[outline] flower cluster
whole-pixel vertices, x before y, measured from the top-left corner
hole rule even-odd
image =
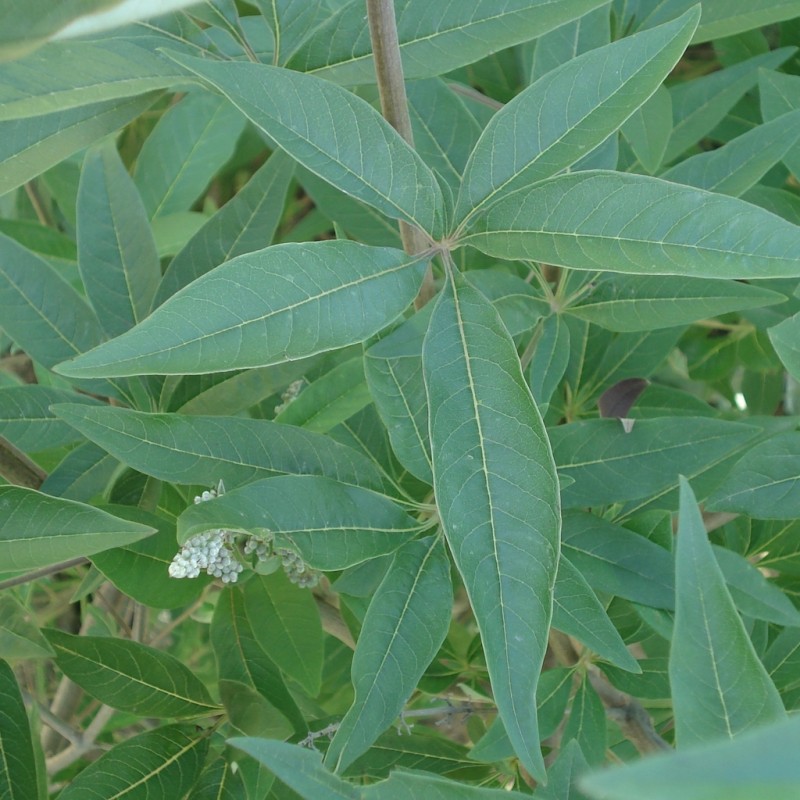
[[[317,585],[322,574],[308,567],[296,552],[288,548],[273,547],[274,535],[268,531],[257,535],[240,533],[223,529],[213,529],[187,539],[169,566],[169,576],[176,578],[195,578],[203,571],[228,583],[235,583],[244,568],[244,562],[255,557],[256,567],[276,561],[280,564],[291,581],[299,586],[310,588]],[[224,487],[221,480],[217,488],[205,491],[194,499],[195,504],[213,499],[224,493]]]
[[[276,417],[289,406],[298,396],[304,387],[305,383],[305,379],[300,379],[291,383],[282,394],[281,397],[282,402],[274,408],[274,413]]]

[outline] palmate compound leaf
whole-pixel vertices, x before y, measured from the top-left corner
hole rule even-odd
[[[181,290],[130,331],[59,367],[60,372],[74,377],[104,375],[200,374],[264,366],[305,357],[365,340],[396,318],[412,302],[424,273],[426,258],[408,256],[398,249],[369,247],[346,240],[279,245],[239,256],[209,272]]]
[[[276,545],[296,550],[310,567],[322,570],[338,570],[393,552],[412,539],[420,531],[420,524],[389,498],[367,490],[339,483],[326,477],[293,475],[285,475],[255,482],[226,493],[213,502],[191,505],[178,519],[178,541],[182,542],[204,531],[222,528],[250,533],[256,537],[267,532],[274,534]]]
[[[712,550],[694,495],[687,481],[682,478],[680,488],[680,521],[676,546],[676,610],[669,666],[678,747],[702,744],[716,737],[733,737],[756,726],[782,719],[785,713],[779,694],[756,653],[736,609]]]
[[[800,277],[800,228],[756,206],[737,199],[646,176],[595,170],[557,176],[506,196],[475,223],[475,230],[460,239],[492,256],[507,259],[529,259],[580,270],[595,270],[647,275],[672,275],[724,279]]]
[[[491,119],[471,155],[464,174],[464,183],[456,206],[456,221],[463,225],[508,192],[552,176],[570,166],[603,142],[657,89],[683,52],[698,22],[700,9],[696,7],[669,23],[590,51],[568,61],[545,75],[511,101]]]
[[[523,378],[516,349],[492,304],[460,276],[449,280],[434,309],[423,350],[423,368],[430,408],[430,429],[435,493],[443,527],[457,566],[462,575],[481,634],[495,700],[512,744],[526,769],[541,779],[544,775],[534,697],[552,613],[552,597],[559,552],[560,514],[558,484],[554,461],[541,418]]]
[[[399,715],[444,640],[449,627],[453,598],[450,576],[450,563],[441,537],[428,538],[407,543],[397,552],[392,564],[370,603],[361,630],[353,659],[352,676],[355,692],[355,700],[340,724],[326,754],[326,763],[340,773],[370,747]]]
[[[131,543],[152,534],[156,530],[148,526],[117,518],[99,509],[76,502],[48,496],[33,490],[19,487],[1,486],[0,491],[0,562],[4,569],[29,570]]]

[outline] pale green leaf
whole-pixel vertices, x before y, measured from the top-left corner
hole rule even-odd
[[[570,314],[613,331],[628,332],[674,327],[731,312],[785,302],[785,296],[769,289],[741,282],[669,276],[638,276],[609,273],[595,281],[595,289],[578,305],[569,307]]]
[[[622,126],[621,132],[630,145],[636,157],[646,171],[651,174],[655,173],[661,165],[672,130],[672,102],[670,92],[661,85],[656,91]]]
[[[89,502],[107,488],[115,472],[119,466],[119,462],[104,450],[91,442],[85,442],[73,449],[66,456],[49,474],[40,488],[43,493],[57,497],[85,502]]]
[[[576,482],[563,490],[562,501],[567,508],[601,505],[648,496],[668,486],[675,486],[679,472],[694,472],[733,451],[758,433],[757,428],[740,423],[703,417],[639,419],[628,434],[617,419],[583,420],[556,427],[549,432],[559,473],[573,477]]]
[[[188,73],[171,60],[125,39],[113,38],[109,40],[54,43],[18,61],[0,65],[0,121],[44,115],[119,98],[127,98],[190,81]]]
[[[141,716],[161,718],[206,716],[218,711],[203,683],[184,663],[169,654],[133,641],[104,636],[77,636],[53,629],[46,629],[45,635],[55,650],[57,664],[64,673],[93,697],[114,708]]]
[[[78,236],[78,257],[81,277],[89,299],[106,333],[113,337],[126,331],[146,317],[161,277],[161,269],[154,240],[141,199],[112,142],[107,142],[89,151],[82,170],[77,202]]]
[[[338,365],[308,386],[279,413],[275,416],[275,421],[279,423],[298,426],[320,433],[326,433],[334,427],[354,415],[372,401],[364,372],[364,357],[359,355]]]
[[[299,735],[305,735],[308,727],[295,699],[289,691],[279,669],[258,641],[246,613],[242,592],[237,587],[227,586],[220,594],[216,604],[210,630],[210,641],[216,657],[219,676],[223,679],[233,680],[251,686],[264,697],[290,721]]]
[[[588,513],[574,512],[564,515],[563,542],[564,554],[580,572],[593,589],[656,608],[672,609],[674,602],[674,585],[671,553],[630,530]]]
[[[661,174],[663,179],[733,196],[740,196],[758,182],[766,172],[784,157],[800,141],[800,109],[777,117],[732,140],[719,148],[692,156]]]
[[[588,677],[584,677],[574,698],[564,728],[562,736],[562,747],[572,741],[576,741],[585,757],[586,761],[594,765],[602,764],[605,760],[606,740],[606,716],[602,701],[592,687]]]
[[[673,128],[664,157],[665,163],[669,163],[711,132],[740,99],[757,84],[759,68],[776,68],[793,55],[797,48],[787,47],[756,56],[748,60],[690,81],[685,81],[670,87],[673,115]]]
[[[145,111],[159,95],[157,91],[131,98],[110,100],[53,112],[21,120],[17,119],[0,121],[0,195],[20,186],[88,145],[126,125]]]
[[[312,172],[391,217],[405,220],[436,236],[441,230],[442,195],[433,173],[380,114],[362,99],[343,89],[319,78],[266,65],[238,62],[215,63],[173,54],[181,64],[224,93],[231,102],[289,154]]]
[[[0,659],[0,719],[2,723],[0,730],[0,796],[9,800],[36,796],[38,783],[36,760],[30,726],[24,702],[12,668],[6,661]]]
[[[491,119],[478,142],[465,169],[463,187],[456,206],[456,221],[464,226],[483,210],[515,190],[552,176],[573,164],[600,144],[652,95],[682,54],[697,24],[700,11],[695,8],[680,18],[663,26],[628,37],[575,58],[545,75],[511,101]]]
[[[66,390],[47,387],[36,384],[27,384],[19,386],[11,386],[0,389],[0,429],[4,437],[21,450],[32,453],[81,441],[84,437],[58,418],[50,409],[51,405],[57,403],[84,403],[88,405],[97,405],[97,401],[87,395],[80,394]]]
[[[221,479],[231,489],[254,480],[282,474],[323,475],[346,484],[380,490],[382,486],[380,475],[369,460],[353,449],[322,435],[268,421],[235,417],[152,414],[111,407],[99,407],[88,415],[80,405],[60,405],[54,409],[57,415],[133,469],[160,479],[181,484],[203,484],[214,487]]]
[[[306,0],[252,0],[272,28],[275,40],[274,61],[275,65],[284,65],[298,47],[327,16],[324,3],[310,3]]]
[[[575,784],[578,775],[582,775],[587,771],[589,766],[576,738],[561,748],[558,756],[548,769],[548,783],[546,787],[536,788],[541,800],[586,800],[585,796],[578,789]]]
[[[171,800],[185,796],[200,776],[208,749],[208,734],[191,725],[170,725],[147,731],[118,744],[80,772],[60,794],[60,800],[85,800],[90,796],[108,798],[129,796],[133,800],[132,789],[142,798],[149,800]]]
[[[785,714],[778,692],[758,658],[742,623],[713,554],[699,510],[689,484],[682,478],[680,490],[680,520],[676,548],[676,610],[669,666],[677,740],[680,747],[701,744],[714,737],[733,737],[753,727],[783,718]]]
[[[600,656],[622,668],[634,672],[640,671],[637,661],[631,655],[602,605],[582,574],[563,554],[560,560],[554,592],[553,607],[553,626],[580,641]]]
[[[281,151],[276,151],[237,194],[206,222],[171,261],[159,285],[154,305],[159,305],[176,292],[213,268],[237,256],[262,249],[270,244],[281,218],[294,167],[294,161]]]
[[[246,532],[256,536],[269,532],[275,534],[275,545],[296,550],[310,567],[323,570],[337,570],[393,552],[413,538],[420,528],[420,524],[387,497],[357,487],[343,485],[324,477],[287,475],[254,482],[224,494],[212,503],[190,505],[178,520],[178,540],[182,542],[199,533],[220,528]]]
[[[319,800],[323,797],[327,800],[361,800],[362,793],[357,787],[327,771],[322,764],[322,757],[320,753],[300,746],[272,740],[247,737],[236,737],[228,740],[229,745],[250,755],[270,770],[284,783],[306,800]]]
[[[414,299],[425,268],[426,258],[406,256],[402,251],[385,248],[372,248],[346,240],[278,245],[238,257],[205,274],[171,298],[131,331],[60,367],[61,373],[76,376],[160,374],[199,374],[262,366],[290,361],[362,341],[394,320]]]
[[[122,520],[98,509],[75,502],[51,497],[29,489],[9,486],[0,486],[0,562],[9,570],[30,570],[136,541],[152,534],[154,530],[148,526]]]
[[[83,298],[42,258],[23,247],[12,239],[0,233],[0,317],[4,331],[36,361],[47,367],[92,348],[102,340],[102,332],[96,317]]]
[[[214,176],[233,154],[238,139],[245,125],[245,119],[224,98],[196,89],[165,112],[143,144],[136,161],[135,180],[149,217],[167,216],[172,213],[188,210]]]
[[[800,16],[800,2],[796,0],[749,0],[745,5],[727,0],[703,0],[703,13],[700,25],[694,37],[693,42],[703,42],[725,36],[730,36],[734,34]]]
[[[529,369],[529,383],[532,395],[544,416],[554,394],[566,371],[570,353],[570,335],[569,328],[560,314],[552,314],[539,323],[539,337],[536,343]]]
[[[405,77],[409,79],[432,77],[470,63],[497,51],[539,36],[596,8],[608,0],[475,0],[471,2],[432,6],[427,0],[399,0],[395,3],[398,34]],[[304,43],[289,63],[291,68],[313,73],[345,85],[374,82],[375,76],[371,46],[363,8],[359,2],[350,2],[342,7]]]
[[[530,83],[559,66],[579,55],[609,43],[611,36],[609,6],[602,6],[588,12],[575,20],[537,37],[535,41],[524,44],[522,49],[526,56],[529,48],[533,50],[532,58],[525,60],[529,62],[529,75],[525,76]]]
[[[559,547],[560,518],[557,481],[551,451],[541,418],[523,378],[517,352],[498,315],[483,295],[460,279],[450,280],[434,309],[423,350],[423,368],[431,412],[430,425],[435,493],[442,523],[457,566],[462,575],[481,634],[496,704],[519,758],[533,774],[544,774],[533,699],[540,665],[546,649]]]
[[[520,800],[526,796],[518,792],[471,785],[418,771],[408,772],[398,770],[392,773],[388,780],[365,787],[362,794],[364,800],[409,800],[413,798],[426,798],[426,800]]]
[[[450,565],[441,536],[410,542],[397,551],[392,564],[372,599],[362,625],[352,664],[352,678],[355,694],[354,702],[342,720],[326,754],[326,762],[340,772],[371,746],[375,740],[399,715],[444,640],[449,627],[453,598],[450,576]]]
[[[41,632],[32,609],[27,608],[15,598],[13,594],[7,592],[0,597],[0,658],[14,661],[25,659],[52,658],[54,652]]]
[[[723,482],[709,498],[707,506],[710,511],[730,511],[743,513],[758,519],[793,519],[800,516],[800,495],[797,490],[800,485],[800,433],[788,432],[770,439],[753,447],[733,468]]]
[[[290,582],[282,570],[267,576],[254,575],[243,587],[244,604],[247,618],[258,643],[281,670],[296,681],[312,696],[316,696],[320,691],[324,654],[324,637],[316,604],[311,593]]]
[[[638,763],[591,774],[578,783],[588,796],[600,800],[674,800],[754,800],[758,797],[773,800],[795,800],[800,790],[800,764],[796,756],[800,741],[800,717],[795,717],[745,733],[734,740],[724,739],[701,743],[694,747],[644,760]]]
[[[795,380],[800,380],[800,312],[786,319],[777,325],[769,329],[768,333],[771,342],[776,352],[789,373]]]
[[[735,199],[645,176],[591,170],[556,177],[514,193],[496,204],[476,223],[476,231],[460,240],[493,256],[508,259],[527,259],[583,270],[600,270],[649,275],[682,275],[691,277],[751,279],[800,276],[800,257],[797,252],[798,228],[758,207]]]

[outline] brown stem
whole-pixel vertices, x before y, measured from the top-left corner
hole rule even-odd
[[[0,474],[10,483],[17,486],[34,489],[39,489],[48,474],[43,470],[24,453],[0,435]]]
[[[383,116],[413,149],[414,144],[404,80],[393,0],[367,0],[367,13],[377,81]],[[429,245],[424,232],[401,220],[399,224],[401,238],[405,252],[412,256],[425,251]],[[420,309],[436,294],[430,265],[424,277],[422,286],[415,301],[415,308]]]
[[[649,714],[637,700],[615,688],[595,665],[587,664],[587,673],[589,680],[605,707],[607,716],[619,726],[624,736],[643,754],[673,749],[656,731]],[[550,649],[559,660],[568,667],[576,664],[580,659],[580,655],[568,636],[552,629],[549,640]]]
[[[63,571],[72,567],[88,563],[88,559],[84,557],[76,557],[76,558],[36,570],[28,573],[10,578],[0,582],[0,590],[2,590],[26,583],[56,573]]]

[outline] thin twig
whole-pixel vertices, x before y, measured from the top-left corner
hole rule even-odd
[[[623,734],[642,754],[672,749],[668,743],[656,732],[649,714],[637,700],[615,688],[597,667],[588,662],[586,669],[589,680],[605,707],[607,716],[619,726]],[[572,666],[580,661],[581,657],[569,637],[559,631],[551,630],[549,641],[550,648],[559,660],[567,666]]]
[[[367,0],[367,13],[378,88],[383,116],[413,149],[414,144],[402,66],[393,0]],[[426,235],[417,228],[401,220],[399,227],[404,249],[411,256],[425,251],[429,244]],[[429,266],[424,277],[422,286],[415,301],[415,308],[420,309],[434,296],[435,289],[431,267]]]
[[[482,93],[467,85],[456,83],[448,83],[448,88],[455,93],[482,104],[496,111],[503,108],[504,104]]]
[[[0,591],[15,586],[27,583],[31,581],[57,573],[73,567],[89,563],[88,559],[84,557],[76,557],[76,558],[46,567],[5,580],[0,582]]]
[[[24,453],[5,438],[0,435],[0,473],[10,484],[26,488],[38,489],[47,477],[47,473],[43,470]]]

